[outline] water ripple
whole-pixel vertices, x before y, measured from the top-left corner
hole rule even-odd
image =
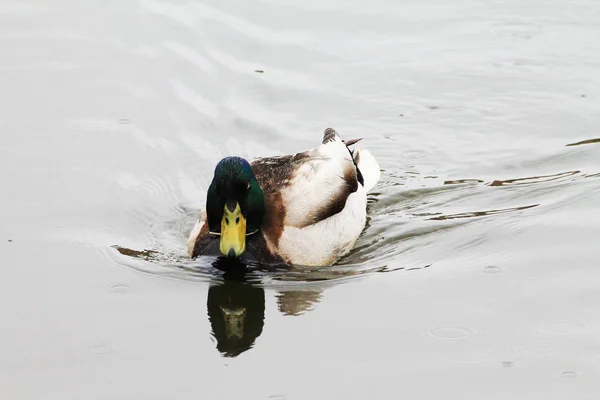
[[[466,327],[454,326],[442,326],[429,329],[427,334],[430,338],[439,340],[448,341],[461,341],[469,339],[477,335],[477,331],[471,328]]]
[[[431,218],[428,219],[432,220],[446,220],[464,218],[468,218],[481,217],[504,213],[524,210],[539,206],[538,204],[516,207],[501,209],[481,211],[467,212],[455,214],[447,215],[443,215]]]
[[[205,72],[216,72],[215,66],[210,59],[200,54],[194,49],[187,46],[181,43],[173,41],[165,41],[163,44],[165,48],[172,52],[176,55],[190,62]]]
[[[203,114],[208,117],[213,118],[217,118],[220,113],[218,108],[210,101],[201,96],[200,94],[189,87],[176,78],[170,78],[169,81],[175,93],[179,98],[190,106],[196,111]]]
[[[496,180],[488,184],[490,186],[500,186],[513,185],[533,184],[552,181],[575,175],[580,173],[581,171],[577,170],[575,171],[571,171],[555,174],[530,177],[523,178],[519,178],[503,180]]]
[[[552,335],[574,335],[582,333],[588,329],[583,323],[572,321],[546,321],[548,322],[543,322],[538,325],[537,330],[542,333]]]
[[[590,144],[600,143],[600,138],[593,138],[595,139],[590,139],[574,143],[568,144],[566,145],[567,147],[583,145]]]
[[[217,22],[242,35],[260,42],[275,45],[307,45],[314,42],[315,38],[307,32],[303,31],[281,30],[274,30],[262,25],[258,25],[239,17],[216,9],[200,3],[174,4],[160,1],[150,0],[140,0],[140,6],[151,12],[170,18],[189,27],[195,27],[204,23],[202,21],[212,21]]]

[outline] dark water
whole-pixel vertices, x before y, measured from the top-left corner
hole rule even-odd
[[[158,398],[329,399],[334,398],[593,399],[600,391],[600,148],[599,5],[594,1],[405,1],[224,1],[66,1],[0,2],[0,166],[3,172],[0,241],[2,266],[1,295],[0,396],[15,399],[119,399]],[[248,274],[224,273],[212,267],[211,260],[186,260],[184,242],[202,204],[215,162],[229,154],[252,157],[292,153],[316,146],[328,125],[347,138],[361,137],[380,163],[383,177],[369,196],[369,221],[354,251],[333,268],[286,271],[255,268]]]

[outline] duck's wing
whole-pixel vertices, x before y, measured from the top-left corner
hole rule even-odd
[[[347,146],[332,128],[325,130],[323,142],[318,148],[293,155],[255,159],[251,164],[257,179],[263,190],[270,214],[265,216],[269,222],[281,226],[293,226],[301,228],[331,217],[344,209],[348,196],[358,189],[360,173]]]

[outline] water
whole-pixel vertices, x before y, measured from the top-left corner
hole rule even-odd
[[[160,398],[326,399],[336,398],[596,399],[600,366],[599,271],[600,248],[599,41],[600,8],[594,0],[532,2],[465,0],[456,2],[272,1],[99,1],[21,2],[5,0],[0,5],[0,163],[3,173],[0,215],[1,302],[0,389],[3,398],[33,399]],[[245,277],[224,275],[207,260],[190,261],[185,258],[185,238],[202,204],[215,162],[229,154],[251,157],[292,153],[315,146],[328,125],[347,138],[362,137],[381,165],[383,177],[369,197],[369,223],[355,250],[332,269],[286,271],[257,269]],[[114,245],[131,250],[122,255]]]

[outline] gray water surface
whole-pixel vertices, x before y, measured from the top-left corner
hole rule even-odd
[[[553,1],[314,1],[165,1],[6,1],[0,2],[0,167],[3,172],[0,214],[0,316],[0,397],[8,399],[440,399],[596,399],[600,392],[600,45],[600,6],[595,0]],[[381,164],[382,178],[369,197],[369,222],[354,251],[330,270],[254,271],[244,282],[224,276],[207,261],[185,259],[185,239],[203,202],[215,163],[232,153],[248,158],[293,153],[316,146],[329,125],[347,139],[360,137]]]

